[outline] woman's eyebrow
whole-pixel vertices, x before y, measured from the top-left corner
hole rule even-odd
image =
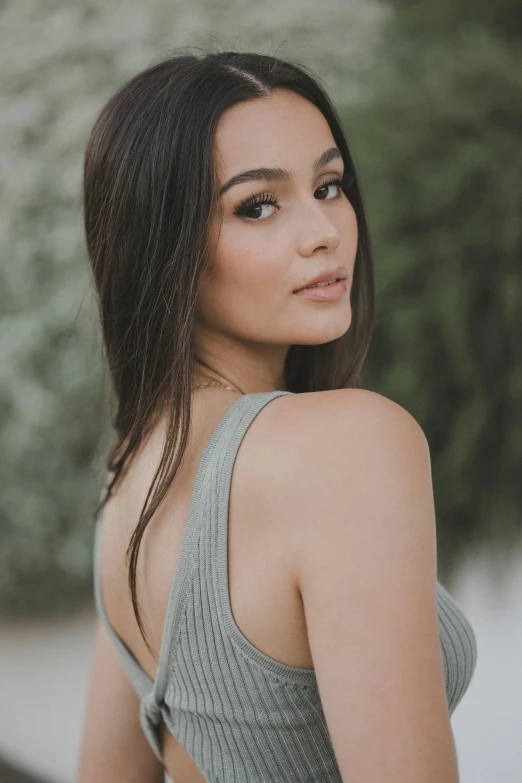
[[[232,187],[238,184],[254,180],[277,181],[288,181],[292,178],[290,174],[287,170],[280,168],[271,168],[261,167],[245,171],[231,178],[220,188],[219,193],[220,196]],[[314,172],[316,172],[332,160],[338,158],[342,158],[342,152],[336,147],[332,147],[322,153],[313,165]]]

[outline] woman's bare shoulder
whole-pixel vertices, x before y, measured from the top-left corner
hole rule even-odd
[[[305,519],[314,526],[315,512],[322,508],[332,519],[339,517],[339,508],[348,505],[342,512],[343,519],[358,518],[355,504],[359,498],[361,504],[373,498],[389,498],[401,492],[408,493],[417,489],[424,502],[432,490],[430,452],[425,434],[417,420],[402,406],[381,394],[363,389],[339,389],[290,396],[285,407],[279,407],[267,428],[265,459],[271,454],[270,469],[274,499],[281,503],[280,509],[289,517],[292,508],[298,512],[300,530],[306,530]]]
[[[301,597],[309,645],[325,715],[343,779],[430,780],[457,781],[453,742],[447,705],[437,623],[435,514],[428,443],[420,425],[403,407],[384,396],[359,388],[292,396],[275,410],[266,446],[272,453],[269,488],[272,514],[284,521],[285,543],[291,553],[292,577]]]
[[[257,483],[266,488],[267,501],[271,515],[285,519],[285,529],[291,542],[299,537],[303,549],[307,550],[306,539],[315,540],[318,525],[324,529],[325,517],[333,525],[341,510],[342,523],[358,518],[355,502],[366,503],[361,490],[384,499],[390,487],[396,491],[407,482],[416,481],[420,492],[429,493],[431,489],[431,471],[429,447],[421,426],[407,410],[387,397],[365,389],[340,389],[290,395],[277,399],[260,418],[258,436],[253,438],[250,464]]]
[[[352,453],[360,455],[362,442],[370,446],[378,439],[383,446],[388,438],[404,438],[404,446],[408,440],[420,441],[427,447],[425,435],[417,420],[403,407],[389,398],[373,391],[359,388],[347,388],[289,395],[279,399],[277,406],[268,406],[271,411],[265,418],[265,444],[272,457],[287,464],[287,471],[294,467],[302,476],[307,467],[321,470],[319,456],[325,452],[346,458]]]

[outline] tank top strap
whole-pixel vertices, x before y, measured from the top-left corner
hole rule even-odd
[[[223,539],[223,520],[218,517],[226,510],[226,523],[228,519],[228,493],[233,464],[241,441],[251,422],[264,406],[277,397],[294,393],[284,390],[250,393],[238,398],[225,412],[216,425],[202,453],[194,483],[191,502],[179,552],[178,562],[174,575],[168,603],[157,673],[154,685],[154,702],[161,707],[172,673],[179,639],[179,635],[189,592],[191,588],[190,576],[193,568],[196,542],[204,528],[208,528],[214,518],[218,520],[218,558]]]

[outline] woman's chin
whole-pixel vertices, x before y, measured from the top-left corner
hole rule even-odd
[[[313,324],[307,323],[300,332],[298,331],[297,339],[292,340],[292,344],[301,344],[318,345],[333,341],[345,335],[349,329],[351,324],[351,309],[347,317],[345,312],[342,318],[331,319],[329,324],[326,318],[323,323],[317,323]]]

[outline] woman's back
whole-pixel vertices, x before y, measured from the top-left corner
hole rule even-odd
[[[196,783],[211,779],[211,755],[238,734],[251,732],[251,744],[260,743],[266,751],[253,753],[248,779],[270,779],[304,779],[322,763],[322,780],[339,780],[328,729],[337,739],[342,729],[333,726],[334,710],[327,701],[326,724],[316,680],[300,582],[311,545],[317,550],[321,527],[327,536],[326,519],[318,518],[313,531],[298,493],[308,494],[315,478],[313,490],[327,508],[330,474],[322,471],[322,463],[312,464],[316,448],[340,449],[337,458],[355,466],[354,443],[346,429],[345,405],[356,415],[363,397],[379,397],[368,392],[349,390],[301,395],[278,392],[249,395],[231,402],[231,393],[213,390],[195,398],[192,437],[180,470],[165,500],[144,534],[138,567],[138,592],[150,642],[158,657],[166,629],[179,609],[184,618],[172,647],[184,648],[190,659],[172,658],[170,647],[168,665],[161,674],[162,692],[157,688],[157,663],[148,651],[137,628],[128,591],[125,552],[160,455],[162,432],[159,427],[135,460],[116,495],[105,507],[99,549],[100,580],[103,585],[103,604],[111,625],[156,689],[146,696],[145,722],[167,716],[171,726],[161,725],[161,739],[164,764],[176,783]],[[451,623],[441,622],[441,636],[446,694],[451,710],[459,702],[473,672],[475,650],[465,621],[445,591],[438,586],[437,605],[439,621],[451,615]],[[228,596],[220,590],[220,545],[228,542]],[[227,672],[220,655],[238,655],[235,673],[242,681],[227,684]],[[348,622],[352,608],[330,592],[328,600]],[[183,594],[183,611],[173,603],[166,617],[174,582]],[[194,670],[195,661],[218,679],[211,685]],[[208,705],[208,699],[223,698],[222,687],[235,705]],[[290,737],[295,741],[293,765],[284,742]],[[371,579],[380,582],[377,562],[367,568]],[[222,720],[237,720],[229,736],[223,731]],[[188,726],[202,734],[199,740],[179,732]],[[350,692],[339,692],[340,703],[349,708]],[[218,506],[222,518],[213,529],[210,520]],[[344,551],[347,577],[351,566],[350,552]],[[189,516],[195,537],[185,536]],[[382,688],[383,673],[375,671],[375,682]],[[223,501],[231,475],[229,505]],[[222,599],[230,599],[231,616],[227,612]],[[325,648],[320,671],[331,654]],[[347,502],[345,512],[348,525],[352,512]],[[468,657],[458,656],[459,640]],[[204,610],[218,595],[213,611]],[[230,764],[234,764],[235,753],[229,746]],[[288,721],[286,735],[278,721]],[[236,779],[228,766],[227,781]],[[350,653],[346,649],[346,665],[350,668]],[[222,649],[223,635],[230,647]],[[374,740],[379,744],[378,728]]]
[[[248,640],[263,653],[290,666],[312,669],[313,664],[308,643],[302,605],[295,581],[288,527],[283,519],[268,518],[265,511],[268,498],[265,485],[257,479],[267,470],[259,449],[265,432],[278,430],[286,414],[283,407],[287,400],[280,400],[279,404],[267,406],[252,424],[241,446],[241,454],[235,461],[229,513],[228,569],[230,601],[235,621]],[[217,423],[234,400],[232,393],[213,389],[194,397],[192,437],[182,464],[166,499],[147,528],[140,548],[138,593],[150,641],[155,653],[159,655],[169,596],[175,572],[199,463],[206,444]],[[157,427],[145,447],[131,466],[115,496],[107,504],[103,513],[103,534],[100,549],[100,565],[104,606],[113,628],[131,651],[151,680],[156,678],[157,665],[146,646],[136,623],[130,598],[125,553],[159,458],[163,428]],[[167,768],[177,783],[198,783],[205,780],[189,755],[163,724],[164,755]]]

